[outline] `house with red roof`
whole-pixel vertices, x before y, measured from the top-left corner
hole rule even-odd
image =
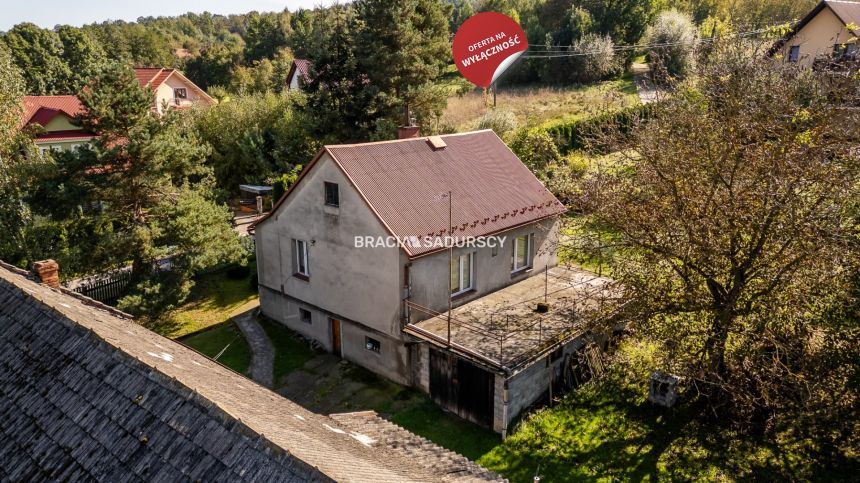
[[[25,96],[23,104],[23,114],[20,126],[37,125],[42,127],[33,139],[41,152],[52,150],[68,150],[75,149],[88,142],[95,136],[78,126],[74,125],[73,121],[76,117],[84,112],[84,107],[76,95],[55,95],[53,96]]]
[[[289,91],[293,91],[300,90],[303,84],[309,80],[309,74],[311,69],[311,65],[310,61],[303,59],[293,59],[290,69],[287,76],[286,84]]]
[[[35,125],[41,126],[33,139],[41,152],[52,150],[59,151],[75,149],[88,143],[95,135],[75,125],[74,119],[84,112],[84,107],[76,95],[53,95],[51,96],[25,96],[23,104],[23,114],[20,127]],[[160,113],[169,108],[186,109],[196,105],[212,105],[216,103],[207,93],[197,86],[176,69],[154,68],[134,68],[135,76],[142,87],[152,89],[156,95],[152,107],[153,111]]]
[[[438,404],[464,418],[503,433],[520,412],[548,394],[557,394],[581,381],[583,353],[601,342],[593,338],[590,328],[600,302],[610,296],[609,280],[572,266],[558,266],[557,254],[563,204],[548,190],[494,132],[489,130],[440,136],[416,137],[417,129],[401,129],[402,139],[372,143],[324,146],[270,213],[252,226],[256,242],[261,310],[266,316],[319,343],[325,349],[400,384],[426,391]]]
[[[159,68],[134,68],[135,74],[141,86],[151,88],[155,93],[155,100],[153,108],[160,113],[169,108],[186,109],[196,105],[213,105],[216,101],[212,98],[202,89],[197,86],[176,69]]]

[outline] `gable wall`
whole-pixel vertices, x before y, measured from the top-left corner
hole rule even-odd
[[[256,227],[258,271],[260,285],[367,326],[396,338],[401,338],[400,328],[401,306],[400,293],[402,277],[399,248],[355,248],[355,236],[383,237],[388,235],[387,231],[326,152],[272,216]],[[293,258],[291,242],[293,238],[308,241],[310,276],[308,282],[293,276]],[[340,208],[335,208],[324,205],[324,181],[337,183],[340,191]],[[282,321],[298,314],[274,314]],[[280,310],[271,305],[267,308],[264,300],[263,311]]]
[[[799,64],[807,66],[811,66],[817,57],[823,55],[830,55],[833,51],[833,46],[838,43],[848,42],[853,36],[830,8],[825,7],[820,13],[791,38],[787,40],[781,51],[784,60],[788,60],[791,46],[800,46],[800,57]]]

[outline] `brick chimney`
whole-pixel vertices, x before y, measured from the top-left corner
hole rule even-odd
[[[34,271],[38,276],[42,284],[54,288],[60,288],[59,271],[59,266],[57,262],[49,259],[50,260],[45,260],[34,263]]]
[[[409,125],[411,126],[398,126],[398,139],[404,139],[415,138],[419,137],[420,126],[415,126]]]

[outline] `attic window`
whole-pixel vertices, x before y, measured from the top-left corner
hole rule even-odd
[[[329,182],[324,182],[325,192],[325,204],[329,206],[338,207],[339,205],[339,189],[338,184]]]
[[[427,140],[433,150],[437,151],[445,148],[447,145],[443,139],[439,136],[430,136]]]
[[[174,95],[175,99],[187,99],[187,89],[185,88],[175,88],[174,91]]]

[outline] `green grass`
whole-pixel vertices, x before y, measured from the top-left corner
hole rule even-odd
[[[251,288],[249,278],[238,280],[229,279],[226,275],[226,270],[203,275],[197,280],[191,294],[185,304],[168,314],[164,319],[153,325],[152,329],[168,337],[177,338],[222,323],[237,315],[253,308],[258,304],[258,293]],[[252,277],[256,275],[255,264],[251,265]]]
[[[183,339],[180,341],[212,359],[227,347],[226,351],[219,357],[218,362],[242,374],[247,374],[251,360],[251,352],[249,346],[234,322],[228,322],[221,325]]]
[[[618,109],[640,103],[632,75],[628,74],[618,79],[580,86],[558,87],[532,86],[501,86],[497,93],[497,108],[512,112],[519,126],[536,125],[548,122],[568,121],[593,115],[608,110]],[[475,129],[483,115],[492,107],[492,96],[476,90],[462,96],[449,97],[447,107],[443,115],[442,122],[462,131]]]
[[[697,410],[687,405],[668,410],[654,407],[645,401],[647,377],[652,364],[653,347],[629,342],[623,344],[607,377],[569,394],[558,404],[526,416],[508,439],[477,459],[478,463],[504,475],[514,482],[530,481],[538,469],[543,481],[679,481],[789,480],[806,479],[839,480],[849,477],[851,461],[835,467],[816,462],[816,456],[798,444],[789,443],[778,437],[774,440],[758,439],[736,433],[727,427],[704,422]]]
[[[298,337],[295,333],[281,324],[261,317],[259,321],[272,343],[275,349],[274,372],[274,379],[276,386],[288,374],[292,371],[300,367],[315,356],[316,352],[304,341]]]

